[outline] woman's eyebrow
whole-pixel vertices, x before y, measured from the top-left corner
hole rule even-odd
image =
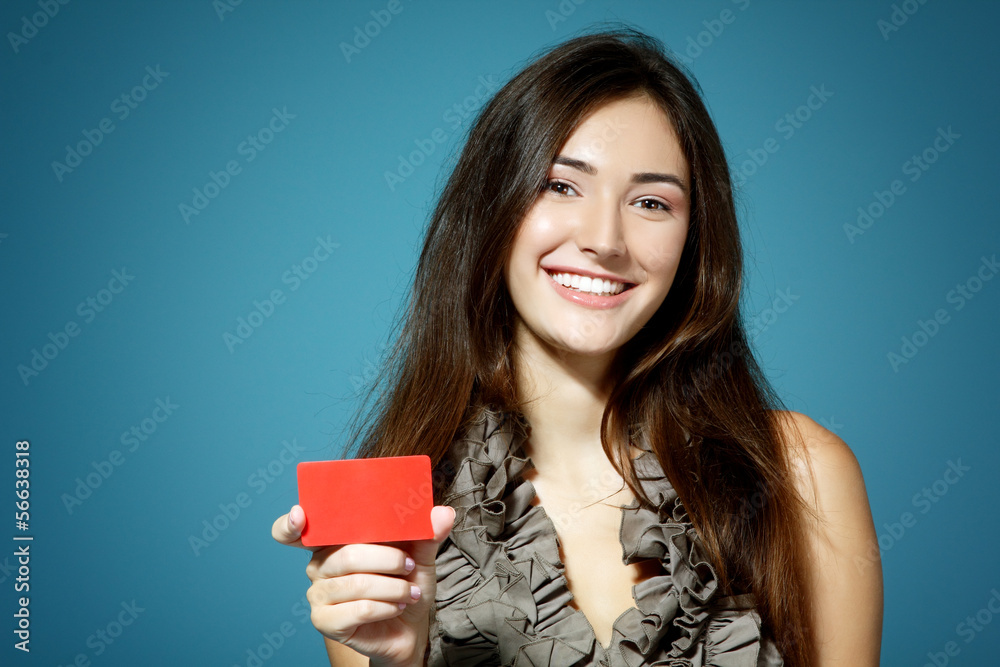
[[[660,173],[656,172],[640,172],[632,174],[631,181],[636,184],[663,183],[673,184],[679,188],[686,194],[688,194],[688,188],[684,181],[679,177],[673,174]],[[553,158],[553,164],[561,164],[578,170],[592,176],[597,174],[597,169],[592,165],[585,161],[560,155]]]

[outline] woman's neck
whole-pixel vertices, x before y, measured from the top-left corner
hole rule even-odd
[[[598,356],[570,354],[546,346],[535,338],[519,344],[515,360],[519,395],[522,401],[524,415],[531,426],[531,436],[525,447],[534,464],[539,468],[580,464],[589,467],[595,460],[606,459],[600,440],[600,425],[609,394],[609,375],[614,352]]]

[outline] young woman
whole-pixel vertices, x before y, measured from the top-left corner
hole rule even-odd
[[[665,55],[659,42],[627,27],[570,39],[534,61],[498,92],[480,113],[432,217],[405,319],[373,409],[353,425],[360,456],[430,455],[436,467],[435,539],[422,542],[316,548],[307,569],[313,623],[326,639],[331,664],[414,665],[879,665],[883,585],[877,543],[861,471],[848,445],[804,415],[782,410],[748,347],[739,305],[742,270],[741,248],[727,163],[716,129],[692,81]],[[274,539],[295,546],[307,518],[297,505],[273,524]]]

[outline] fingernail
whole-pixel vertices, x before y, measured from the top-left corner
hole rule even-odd
[[[398,603],[397,607],[401,610],[405,609],[407,605],[404,603]]]
[[[411,585],[410,590],[411,594],[411,598],[415,601],[419,600],[421,595],[421,591],[419,587],[415,585]]]
[[[404,568],[406,573],[411,572],[415,567],[415,562],[411,557],[407,557],[405,561]]]
[[[304,513],[300,505],[294,505],[292,509],[289,513],[289,524],[291,529],[296,532],[300,532],[302,529],[302,522],[300,521],[293,520],[293,514],[295,513],[295,509],[299,509],[299,513]]]

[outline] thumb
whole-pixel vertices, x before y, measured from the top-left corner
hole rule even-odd
[[[439,546],[449,535],[453,527],[456,516],[455,510],[449,506],[434,506],[431,511],[431,521],[434,537],[428,540],[413,541],[411,551],[411,555],[418,566],[434,567]]]
[[[301,534],[306,522],[306,518],[303,508],[299,505],[294,505],[289,512],[289,513],[278,518],[272,525],[272,537],[279,543],[300,548],[311,550],[315,550],[314,548],[304,547],[301,542]]]

